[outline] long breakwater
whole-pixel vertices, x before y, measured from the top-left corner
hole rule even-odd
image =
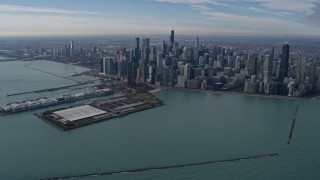
[[[79,175],[60,177],[46,178],[40,179],[43,180],[56,180],[73,179],[86,178],[90,177],[107,176],[120,174],[133,173],[145,172],[149,171],[162,170],[167,170],[172,169],[189,167],[196,166],[209,165],[214,164],[227,163],[245,160],[249,160],[265,158],[271,158],[279,155],[277,154],[279,153],[271,153],[269,154],[265,154],[253,156],[231,159],[214,161],[202,162],[198,163],[194,163],[178,165],[169,166],[157,167],[153,167],[136,169],[119,171],[107,172],[92,174]]]
[[[294,115],[293,121],[291,127],[288,140],[287,144],[291,144],[291,142],[293,134],[294,128],[296,123],[297,115],[299,109],[299,105],[297,105],[296,108]]]

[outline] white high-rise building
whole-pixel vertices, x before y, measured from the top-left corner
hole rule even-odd
[[[190,80],[191,78],[191,64],[189,63],[185,65],[184,70],[184,75],[185,75],[187,80]]]

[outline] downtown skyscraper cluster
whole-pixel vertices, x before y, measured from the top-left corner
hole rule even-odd
[[[290,46],[286,41],[283,45],[282,49],[278,51],[271,47],[263,50],[259,49],[254,52],[247,52],[240,50],[236,50],[231,47],[222,47],[216,46],[212,48],[208,48],[205,44],[200,45],[200,41],[198,36],[191,45],[181,45],[175,41],[175,33],[172,29],[168,44],[165,40],[159,45],[151,45],[149,38],[142,39],[142,44],[139,37],[135,39],[135,47],[131,49],[122,48],[115,57],[106,57],[101,59],[101,72],[121,78],[127,79],[128,85],[133,88],[137,82],[146,83],[158,86],[183,88],[198,89],[229,90],[241,90],[247,93],[273,94],[295,96],[303,96],[316,91],[320,89],[320,69],[317,67],[316,60],[302,55],[290,58]]]

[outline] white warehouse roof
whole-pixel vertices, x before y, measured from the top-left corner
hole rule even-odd
[[[106,112],[97,108],[87,105],[83,106],[68,109],[60,111],[54,112],[56,114],[66,119],[66,120],[73,121],[81,120],[82,119],[91,117],[99,115],[106,113]]]

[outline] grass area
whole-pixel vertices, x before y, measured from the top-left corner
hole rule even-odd
[[[151,107],[153,107],[149,104],[145,104],[141,105],[134,107],[135,111],[142,110],[143,109],[147,109]]]
[[[140,93],[136,94],[131,96],[133,97],[130,97],[130,98],[142,100],[146,103],[153,104],[159,104],[161,101],[153,95],[149,93]]]

